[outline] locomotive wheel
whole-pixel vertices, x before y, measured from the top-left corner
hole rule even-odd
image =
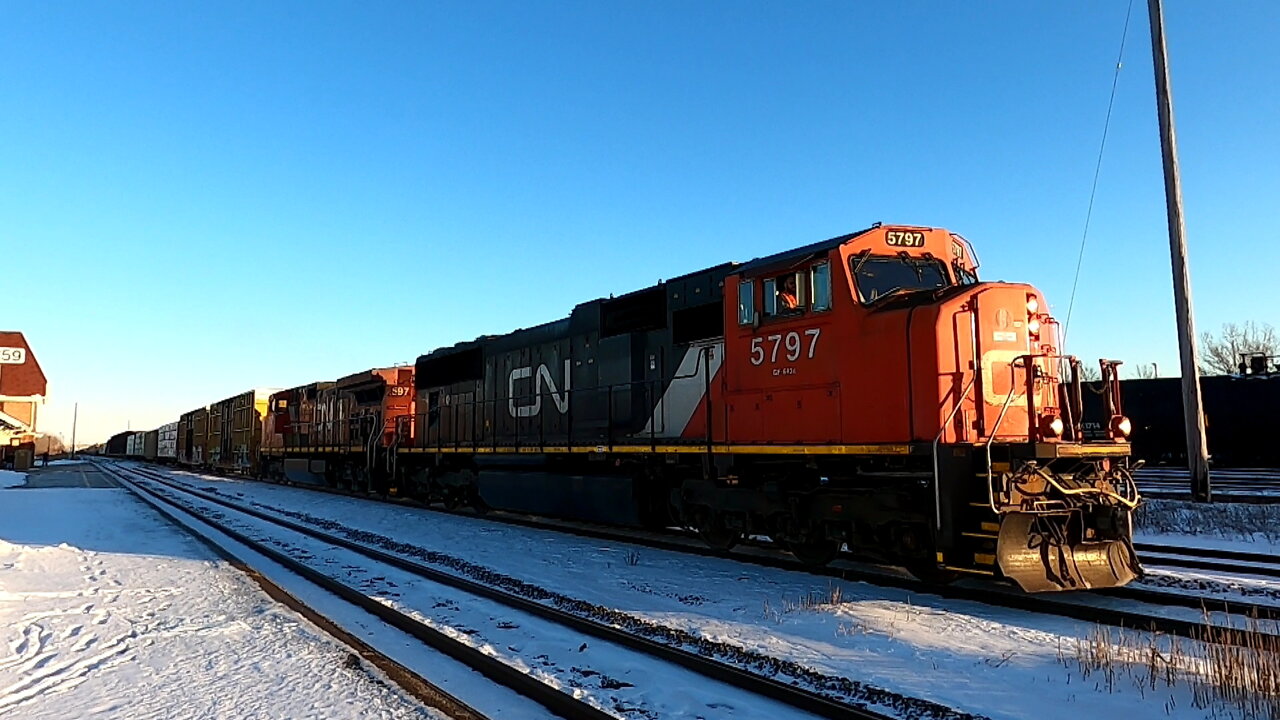
[[[459,490],[451,487],[447,487],[443,489],[443,504],[446,509],[452,511],[458,509],[462,504],[462,500]]]
[[[703,528],[698,530],[699,537],[711,548],[722,551],[726,551],[730,550],[737,545],[741,538],[741,534],[737,531],[723,528]]]
[[[936,585],[946,585],[959,578],[960,573],[942,568],[933,563],[915,563],[906,567],[907,571],[916,578],[926,583]]]
[[[787,543],[788,550],[799,560],[806,565],[815,566],[825,566],[835,558],[840,548],[840,543],[834,540],[820,539],[809,539],[801,542],[792,541]]]

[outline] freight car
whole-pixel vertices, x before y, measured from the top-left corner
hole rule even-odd
[[[104,444],[103,454],[108,456],[117,457],[125,457],[127,454],[130,440],[136,433],[129,431],[125,431],[111,436]]]
[[[1101,362],[1105,389],[1101,438],[1085,438],[1079,361],[1061,354],[1058,330],[1042,294],[1029,284],[979,281],[973,248],[963,237],[935,227],[877,226],[745,263],[716,266],[627,294],[580,304],[566,319],[436,350],[416,360],[414,423],[398,433],[396,484],[426,499],[641,526],[681,525],[696,529],[709,544],[726,548],[753,534],[769,535],[808,562],[825,563],[843,546],[867,558],[899,564],[926,578],[965,573],[1008,576],[1030,592],[1124,585],[1140,571],[1131,542],[1130,517],[1139,500],[1128,467],[1130,422],[1122,415],[1116,363]]]
[[[208,425],[208,410],[206,406],[182,414],[178,420],[177,461],[179,465],[190,467],[203,467],[205,463]]]
[[[175,463],[177,456],[177,443],[179,423],[173,422],[161,426],[157,431],[157,437],[156,460],[163,463]]]
[[[252,474],[256,472],[263,427],[262,422],[272,389],[256,389],[244,392],[209,405],[207,413],[207,430],[205,438],[205,454],[207,466],[215,471]]]
[[[126,456],[130,458],[151,461],[156,460],[158,448],[158,430],[134,432],[126,441]]]
[[[1227,375],[1201,377],[1202,398],[1206,419],[1207,444],[1213,466],[1228,468],[1280,468],[1280,447],[1274,441],[1272,429],[1275,425],[1276,409],[1280,407],[1280,374]],[[1181,383],[1180,378],[1128,379],[1121,383],[1127,413],[1133,423],[1132,446],[1134,458],[1142,460],[1150,466],[1167,465],[1186,467],[1187,461]],[[1085,394],[1088,432],[1102,432],[1104,422],[1099,416],[1104,413],[1102,397],[1097,383],[1091,383]]]

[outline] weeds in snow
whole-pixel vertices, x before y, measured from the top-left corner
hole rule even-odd
[[[763,617],[770,619],[777,623],[781,623],[783,616],[801,611],[815,610],[837,606],[843,603],[843,589],[832,582],[825,593],[817,590],[811,590],[806,594],[794,599],[784,596],[780,608],[775,609],[767,598],[763,602]]]
[[[629,550],[624,557],[626,565],[633,567],[639,565],[640,557],[639,551]]]
[[[1211,712],[1213,717],[1280,718],[1280,639],[1261,630],[1255,618],[1242,630],[1210,626],[1202,637],[1190,640],[1156,634],[1141,634],[1104,627],[1095,628],[1087,638],[1077,638],[1073,655],[1059,645],[1059,659],[1065,667],[1078,669],[1083,679],[1095,678],[1095,689],[1114,693],[1122,682],[1129,681],[1143,696],[1161,689],[1184,687],[1190,695],[1193,707]],[[1178,707],[1173,695],[1165,703],[1166,715]]]

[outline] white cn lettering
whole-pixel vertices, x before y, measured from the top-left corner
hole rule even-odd
[[[515,388],[516,381],[535,376],[531,366],[516,368],[510,372],[508,380],[509,411],[512,417],[530,417],[538,415],[540,411],[544,384],[558,411],[563,414],[569,411],[568,393],[570,389],[570,361],[566,359],[563,364],[563,392],[559,391],[546,365],[539,365],[537,369],[534,394],[532,404],[518,406]]]

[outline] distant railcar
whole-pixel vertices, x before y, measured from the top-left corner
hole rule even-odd
[[[208,459],[207,449],[208,439],[208,407],[201,407],[181,415],[179,422],[177,445],[177,461],[179,465],[198,468],[205,467]]]
[[[130,439],[137,433],[130,431],[125,431],[112,436],[104,443],[103,454],[107,456],[116,457],[125,457],[128,455]]]
[[[1206,418],[1206,438],[1212,466],[1228,468],[1280,468],[1280,446],[1273,437],[1277,410],[1280,406],[1280,375],[1274,375],[1206,376],[1201,378],[1202,401]],[[1181,378],[1127,379],[1121,383],[1127,415],[1133,423],[1132,454],[1150,465],[1186,466],[1187,461]],[[1099,384],[1092,382],[1085,396],[1090,429],[1101,433],[1104,423],[1098,416],[1103,413]]]
[[[178,449],[179,422],[171,422],[160,427],[157,432],[156,460],[163,463],[172,463],[176,462]]]
[[[263,427],[262,419],[266,414],[269,396],[274,390],[256,389],[247,391],[214,403],[209,406],[207,417],[206,464],[216,471],[254,474],[257,470]]]

